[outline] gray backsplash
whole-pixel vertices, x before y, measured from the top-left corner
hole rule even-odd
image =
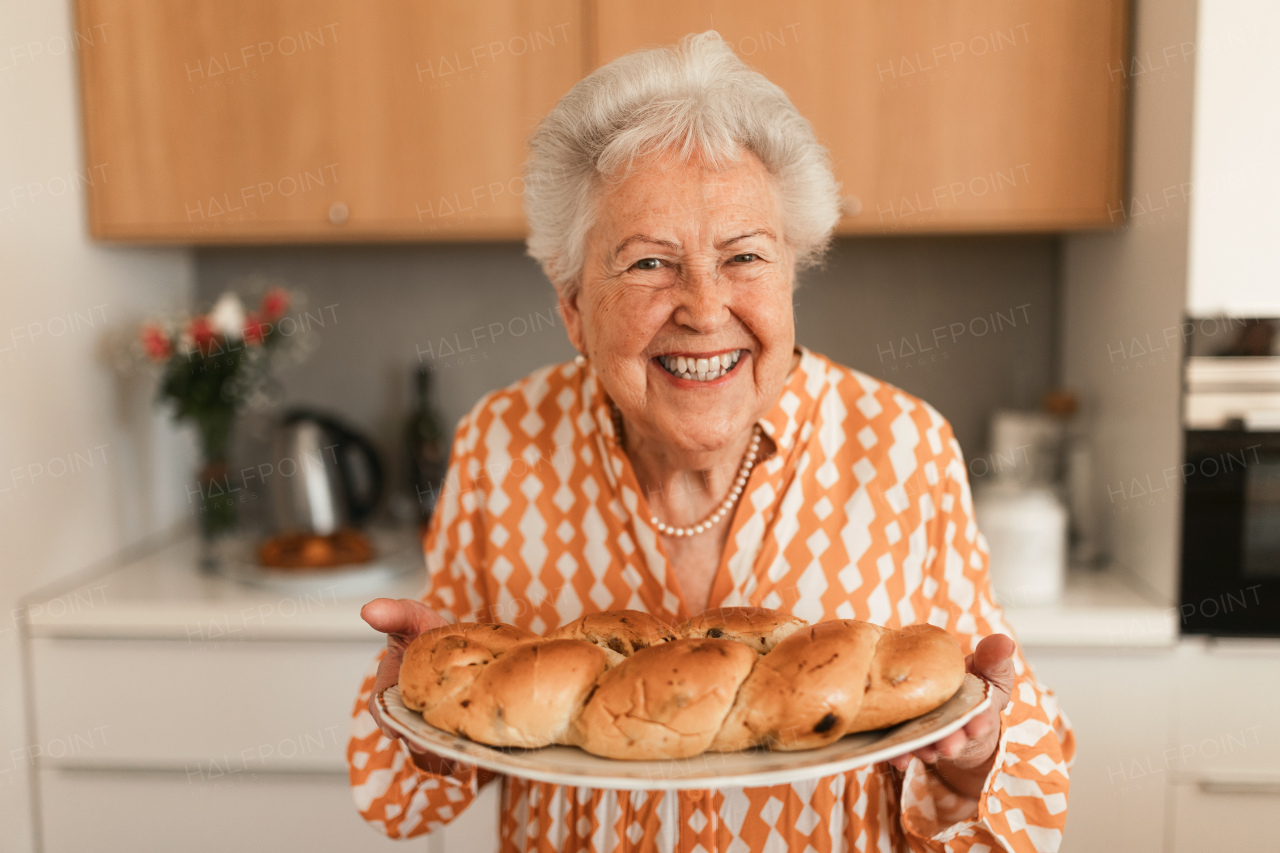
[[[400,474],[400,428],[410,400],[410,370],[421,360],[435,368],[435,398],[451,427],[485,391],[511,383],[538,366],[573,357],[555,306],[554,292],[534,262],[515,244],[204,249],[197,253],[197,301],[204,306],[229,284],[253,273],[279,278],[306,294],[309,323],[320,340],[308,361],[280,373],[286,402],[311,404],[336,411],[371,434],[393,456],[396,479]],[[802,344],[925,398],[950,419],[968,457],[983,452],[988,416],[997,407],[1034,407],[1056,377],[1057,240],[1049,237],[902,238],[838,240],[824,269],[806,274],[796,295],[797,337]]]

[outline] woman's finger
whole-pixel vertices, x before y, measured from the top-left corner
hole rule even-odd
[[[1015,679],[1015,674],[1013,660],[1014,644],[1011,638],[1003,634],[993,634],[980,640],[972,656],[972,671],[1003,692],[1006,696],[1011,695]]]
[[[384,724],[378,704],[378,696],[381,691],[380,686],[376,684],[367,703],[367,708],[377,725],[387,737],[394,739],[400,739],[400,734],[391,729]]]
[[[361,609],[361,616],[371,627],[382,633],[403,635],[412,637],[445,624],[445,620],[422,602],[410,599],[396,599],[380,598],[369,602]]]
[[[384,689],[398,682],[399,671],[404,652],[410,641],[416,636],[447,623],[433,610],[418,600],[380,598],[369,602],[361,609],[361,616],[371,627],[387,635],[387,650],[379,664],[371,697],[368,703],[368,709],[384,735],[392,739],[401,739],[400,734],[384,725],[377,703],[378,694]]]
[[[976,739],[985,737],[998,726],[998,711],[993,707],[974,718],[964,727],[964,731],[972,738]]]
[[[934,745],[936,752],[941,756],[947,758],[954,757],[964,750],[970,739],[969,735],[962,729],[951,734],[939,741]]]

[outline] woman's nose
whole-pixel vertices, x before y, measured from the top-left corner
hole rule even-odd
[[[678,290],[680,301],[673,319],[681,325],[703,333],[713,331],[732,317],[728,305],[731,294],[729,283],[720,277],[715,265],[691,265],[686,268],[684,285]]]

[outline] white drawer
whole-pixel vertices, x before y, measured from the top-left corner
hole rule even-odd
[[[133,853],[227,853],[231,851],[279,851],[394,850],[423,852],[440,849],[439,840],[429,835],[406,841],[391,841],[364,823],[358,816],[344,774],[243,774],[216,781],[188,780],[182,772],[109,772],[56,769],[40,772],[45,853],[83,853],[87,851],[129,851]]]
[[[1224,641],[1206,644],[1186,643],[1180,653],[1177,733],[1171,747],[1177,755],[1170,760],[1180,776],[1194,776],[1202,771],[1239,771],[1280,774],[1280,722],[1276,722],[1280,703],[1280,641]]]
[[[41,766],[82,767],[176,768],[197,779],[235,773],[298,770],[343,770],[351,711],[362,676],[378,651],[376,644],[320,642],[231,642],[223,643],[145,640],[33,639],[31,647],[38,740]]]
[[[1268,783],[1243,774],[1238,781],[1224,776],[1203,786],[1196,784],[1178,784],[1174,786],[1174,853],[1225,853],[1229,851],[1280,851],[1276,833],[1276,815],[1280,813],[1280,776]]]

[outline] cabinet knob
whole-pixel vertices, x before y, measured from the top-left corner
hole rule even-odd
[[[862,203],[859,197],[851,195],[841,198],[841,205],[845,215],[856,216],[860,214],[862,210]]]
[[[329,222],[334,225],[341,225],[347,223],[349,216],[349,207],[343,202],[335,202],[330,207],[328,213]]]

